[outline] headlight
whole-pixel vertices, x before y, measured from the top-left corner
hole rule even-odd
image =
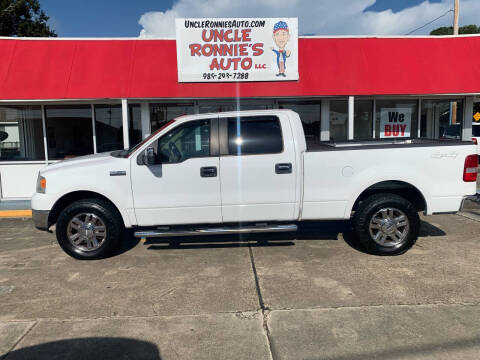
[[[47,186],[46,178],[42,176],[39,174],[37,179],[36,192],[39,193],[45,193],[46,191],[46,184]]]

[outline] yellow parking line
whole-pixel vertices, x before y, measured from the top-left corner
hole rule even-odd
[[[32,215],[32,211],[30,210],[0,210],[0,218],[12,218],[27,217],[31,217]]]

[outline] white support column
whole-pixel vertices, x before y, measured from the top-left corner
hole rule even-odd
[[[465,140],[470,141],[472,138],[472,129],[473,109],[474,97],[472,96],[467,96],[465,99],[464,112],[463,119],[463,123],[462,140]]]
[[[127,99],[123,99],[121,100],[122,108],[122,115],[123,135],[124,149],[128,149],[130,147],[129,142],[129,131],[128,110],[128,104]]]
[[[421,136],[421,120],[422,104],[422,100],[421,97],[418,101],[417,118],[417,138],[420,138]]]
[[[354,96],[349,96],[348,99],[348,139],[351,140],[354,138]]]
[[[96,131],[96,129],[95,122],[96,122],[95,115],[95,111],[94,104],[91,104],[91,108],[92,124],[93,142],[94,153],[96,154],[97,152]]]
[[[141,103],[141,125],[142,139],[144,139],[150,135],[151,133],[151,127],[150,116],[149,103]]]
[[[49,165],[48,164],[48,149],[46,129],[46,122],[45,107],[42,103],[41,107],[42,119],[43,136],[44,148],[45,164]]]
[[[330,139],[330,129],[329,131],[330,123],[330,100],[328,99],[322,99],[321,102],[321,119],[320,136],[320,140],[323,141],[329,141]]]

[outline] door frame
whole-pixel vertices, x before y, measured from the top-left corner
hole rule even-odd
[[[301,159],[301,154],[297,153],[294,137],[294,131],[291,126],[291,119],[288,113],[273,113],[262,110],[240,114],[237,112],[228,112],[219,114],[220,168],[219,174],[221,185],[223,179],[222,175],[223,171],[222,164],[222,159],[235,158],[243,157],[248,158],[279,156],[286,156],[289,152],[292,157],[292,170],[294,178],[292,191],[293,195],[291,215],[286,216],[282,216],[278,219],[258,219],[261,222],[293,221],[298,219],[300,210],[300,200],[303,186],[301,185],[301,175],[303,172],[303,167]],[[244,154],[238,155],[229,153],[228,138],[228,119],[233,117],[242,118],[248,118],[263,117],[265,116],[273,116],[277,118],[281,127],[282,145],[282,151],[275,153]],[[268,203],[249,204],[251,203],[225,205],[224,190],[224,186],[221,187],[222,205],[222,216],[225,222],[257,222],[257,219],[225,220],[225,207],[240,206],[279,205],[274,203]],[[277,176],[286,176],[281,174]]]

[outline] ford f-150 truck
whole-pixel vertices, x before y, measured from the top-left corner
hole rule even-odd
[[[352,232],[360,243],[371,253],[395,255],[404,252],[414,244],[419,232],[420,222],[418,213],[422,211],[427,215],[458,212],[466,195],[475,195],[478,161],[475,147],[471,141],[416,139],[325,142],[306,140],[299,115],[289,110],[263,110],[183,116],[171,121],[133,148],[71,159],[47,166],[39,172],[36,192],[32,199],[33,219],[37,228],[46,230],[55,223],[58,242],[69,255],[79,259],[93,259],[108,256],[118,247],[125,229],[132,229],[136,237],[186,236],[215,234],[295,231],[300,221],[313,220],[351,219]]]

